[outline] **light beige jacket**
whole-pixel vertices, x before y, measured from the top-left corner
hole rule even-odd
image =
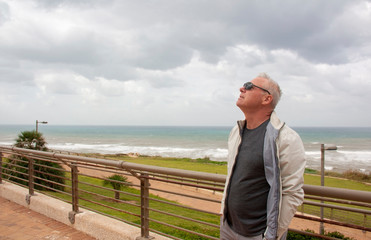
[[[275,112],[273,112],[267,127],[264,142],[263,155],[266,179],[270,187],[267,203],[267,227],[265,233],[265,238],[269,240],[278,239],[282,240],[286,239],[287,231],[289,225],[295,213],[298,206],[302,204],[304,196],[304,192],[302,188],[303,184],[303,176],[306,164],[304,147],[300,137],[296,132],[280,121]],[[225,218],[225,200],[227,196],[227,190],[232,172],[238,152],[241,141],[241,131],[245,126],[245,121],[238,121],[238,123],[232,130],[229,137],[228,144],[229,151],[228,158],[228,173],[223,196],[221,213],[223,214],[223,223]]]

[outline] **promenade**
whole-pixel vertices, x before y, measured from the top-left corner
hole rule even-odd
[[[10,201],[4,198],[0,197],[0,204],[1,208],[0,213],[0,240],[36,240],[40,239],[57,240],[93,240],[96,239],[71,227],[29,209],[16,203]]]
[[[57,240],[90,240],[99,239],[90,236],[72,227],[16,203],[6,199],[0,196],[0,240],[36,240],[40,239]],[[325,224],[327,232],[338,231],[348,236],[358,240],[371,239],[370,232],[363,232],[359,230]],[[319,228],[319,223],[308,220],[295,218],[290,225],[291,228],[300,230],[309,229],[315,230]],[[108,237],[110,239],[123,239],[136,239],[132,236],[138,236],[138,233],[130,233],[126,232],[122,233],[115,229],[109,229],[114,236]],[[105,231],[104,228],[117,225],[120,230],[126,230],[122,226],[109,220],[105,220],[103,225],[94,225],[91,229],[100,229],[107,234],[107,228]],[[166,238],[155,236],[159,239],[164,239]],[[100,239],[106,239],[105,237]],[[101,236],[101,234],[96,234]]]

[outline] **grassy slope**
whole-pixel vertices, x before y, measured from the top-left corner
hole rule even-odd
[[[117,155],[107,155],[104,157],[111,159],[121,160],[134,163],[157,166],[188,170],[204,172],[222,174],[227,174],[227,166],[225,162],[223,163],[211,161],[204,159],[173,158],[153,157],[142,156],[135,158],[129,157],[125,155],[115,156]],[[325,186],[358,190],[365,191],[371,191],[371,185],[364,183],[356,181],[346,179],[327,177],[325,177]],[[320,176],[313,174],[305,174],[304,178],[305,184],[312,185],[320,185]]]

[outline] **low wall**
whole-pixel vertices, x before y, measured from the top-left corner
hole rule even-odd
[[[50,218],[63,223],[89,235],[98,239],[105,240],[120,240],[124,239],[131,240],[135,239],[140,236],[141,232],[139,228],[122,222],[99,214],[79,207],[80,213],[76,214],[74,224],[71,224],[69,220],[69,214],[72,210],[72,206],[67,203],[40,193],[35,192],[35,195],[31,196],[29,205],[26,200],[28,193],[28,189],[19,186],[5,181],[0,184],[0,196],[6,199],[28,208],[34,211],[42,214]],[[151,233],[150,236],[160,240],[168,240],[169,238],[164,237],[155,233]]]

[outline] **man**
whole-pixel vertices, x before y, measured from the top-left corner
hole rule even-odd
[[[245,116],[245,120],[239,121],[230,134],[228,142],[229,153],[228,158],[228,172],[221,209],[222,216],[220,233],[223,240],[242,239],[246,240],[273,239],[286,239],[288,226],[295,213],[298,206],[302,204],[304,193],[302,188],[305,165],[304,147],[298,134],[278,119],[274,110],[281,96],[280,86],[267,75],[263,73],[240,88],[240,96],[235,104],[241,109]]]

